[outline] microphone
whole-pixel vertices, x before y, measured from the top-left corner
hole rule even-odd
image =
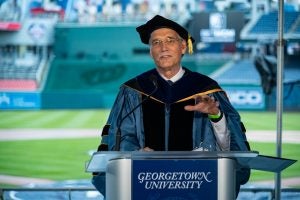
[[[129,112],[122,118],[117,128],[116,136],[115,140],[116,139],[114,150],[115,151],[120,151],[121,135],[121,131],[120,129],[122,124],[124,120],[138,108],[154,94],[158,89],[158,85],[157,78],[156,76],[152,74],[149,78],[152,82],[155,88],[152,90],[150,94],[145,97],[147,98],[145,98],[138,104]]]

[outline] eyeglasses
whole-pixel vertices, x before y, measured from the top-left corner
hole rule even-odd
[[[163,40],[156,39],[151,42],[151,46],[154,47],[160,47],[164,44],[163,43],[167,45],[168,46],[173,46],[176,42],[181,41],[183,40],[180,38],[176,38],[168,37],[167,39],[163,41]]]

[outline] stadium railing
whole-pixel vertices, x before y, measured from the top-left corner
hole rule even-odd
[[[77,200],[93,199],[102,200],[103,196],[97,193],[99,192],[95,188],[91,187],[62,187],[60,188],[0,188],[0,200],[6,200],[11,199],[11,195],[16,195],[16,193],[22,193],[20,192],[26,193],[22,199],[26,200],[27,199],[33,200],[35,199],[39,199],[43,196],[43,199],[56,199]],[[254,200],[271,200],[275,199],[275,190],[272,188],[241,188],[239,195],[237,200],[241,199],[245,200],[249,199]],[[281,188],[281,200],[294,200],[299,199],[300,195],[300,188]],[[87,195],[88,192],[93,192],[93,195]],[[57,195],[57,198],[54,196]],[[38,195],[36,194],[41,193]]]

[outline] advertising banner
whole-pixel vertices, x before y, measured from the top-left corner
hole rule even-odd
[[[34,92],[0,92],[0,109],[4,109],[2,110],[9,109],[39,109],[40,107],[40,93]]]
[[[190,159],[184,160],[168,160],[150,159],[148,160],[132,160],[132,200],[173,200],[177,199],[184,200],[194,200],[198,199],[217,200],[218,188],[217,160],[210,159],[200,160],[194,160]]]
[[[236,109],[263,110],[266,108],[266,101],[265,96],[261,87],[259,86],[225,86],[223,87],[227,94],[231,103]]]

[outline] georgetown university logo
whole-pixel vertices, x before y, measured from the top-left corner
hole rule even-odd
[[[217,199],[217,160],[133,160],[132,170],[132,199],[135,200],[195,200],[203,199],[208,200]]]

